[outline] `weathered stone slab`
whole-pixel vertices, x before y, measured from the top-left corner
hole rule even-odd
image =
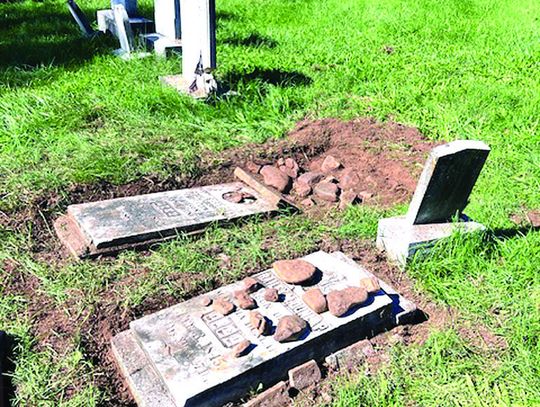
[[[320,272],[319,278],[309,287],[289,285],[279,280],[271,269],[252,276],[264,287],[276,288],[284,298],[282,302],[269,302],[265,300],[263,287],[251,295],[259,306],[257,310],[275,324],[284,315],[297,315],[308,322],[310,329],[304,337],[294,342],[280,343],[274,340],[272,336],[260,336],[250,322],[249,311],[238,309],[227,317],[217,313],[210,307],[204,307],[198,297],[137,320],[130,324],[130,331],[137,345],[160,378],[176,406],[216,406],[240,398],[261,384],[266,387],[286,378],[287,371],[312,359],[320,360],[339,349],[394,326],[393,301],[383,290],[370,295],[365,304],[356,307],[343,317],[336,317],[327,312],[320,314],[313,312],[301,299],[305,290],[316,287],[326,294],[333,290],[358,285],[359,279],[373,276],[354,262],[340,260],[340,255],[317,252],[303,258],[317,267]],[[221,297],[232,299],[235,291],[241,288],[243,283],[239,282],[213,291],[204,296],[215,299]],[[231,348],[246,339],[255,346],[247,355],[239,358],[230,357]],[[132,391],[137,399],[144,385],[128,381]],[[124,364],[122,352],[118,352],[120,365]]]
[[[407,214],[407,219],[410,224],[425,224],[450,222],[456,216],[460,216],[468,202],[469,196],[475,184],[490,151],[489,147],[481,141],[469,140],[459,140],[435,147],[430,154],[421,175]]]
[[[239,182],[223,184],[122,198],[83,204],[69,205],[66,216],[60,218],[55,224],[55,228],[62,241],[76,255],[81,257],[115,251],[125,248],[164,240],[176,236],[179,232],[191,233],[198,232],[210,223],[230,221],[252,215],[272,212],[278,209],[276,205],[263,198],[258,191]],[[224,195],[234,191],[240,191],[251,195],[254,199],[247,199],[240,203],[235,203],[224,199]]]
[[[407,215],[379,220],[377,236],[377,248],[385,251],[389,259],[404,268],[409,258],[419,251],[427,252],[434,243],[441,239],[449,237],[456,231],[466,233],[484,229],[483,225],[471,221],[463,212],[467,204],[471,192],[490,151],[489,147],[481,141],[467,140],[460,140],[436,147],[432,150],[422,173],[408,211]]]

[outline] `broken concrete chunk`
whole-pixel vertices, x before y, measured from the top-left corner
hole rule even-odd
[[[260,172],[263,177],[265,184],[272,187],[276,188],[279,192],[284,192],[290,188],[291,179],[288,175],[281,171],[277,168],[272,166],[267,165],[262,168]]]
[[[218,313],[225,316],[233,312],[235,308],[234,304],[227,300],[228,299],[223,298],[219,298],[215,299],[212,304],[213,309]]]
[[[288,371],[290,386],[298,390],[302,390],[307,388],[317,383],[321,380],[321,372],[317,364],[313,359]]]
[[[278,323],[273,338],[280,343],[294,341],[300,339],[307,329],[307,322],[301,318],[295,315],[289,315],[281,318]]]
[[[341,163],[334,157],[330,155],[328,155],[324,160],[321,167],[321,171],[325,173],[327,173],[340,168],[341,167]]]
[[[292,284],[301,284],[307,282],[312,279],[317,269],[310,263],[304,260],[298,259],[294,260],[280,260],[273,263],[273,268],[277,276],[284,282]]]
[[[244,290],[239,290],[234,293],[234,294],[236,302],[239,308],[247,310],[256,308],[258,306],[257,305],[254,299],[250,296],[248,292]]]
[[[368,293],[374,293],[379,291],[380,287],[379,282],[377,278],[373,276],[369,277],[361,278],[360,283],[360,287],[364,288]]]
[[[339,188],[336,184],[329,182],[319,182],[313,189],[314,195],[321,199],[325,201],[331,202],[335,202],[338,200]]]
[[[303,294],[302,298],[305,303],[315,312],[319,314],[324,312],[328,310],[327,301],[320,289],[316,288],[313,288],[308,290]]]
[[[331,291],[327,296],[328,307],[331,314],[338,317],[347,313],[353,306],[361,304],[367,300],[368,294],[364,288],[358,287],[349,287],[344,289]]]

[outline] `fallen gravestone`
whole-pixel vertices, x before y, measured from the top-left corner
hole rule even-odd
[[[385,251],[389,259],[404,267],[408,259],[415,253],[420,250],[429,248],[437,240],[450,236],[455,231],[470,232],[484,229],[483,225],[469,220],[463,213],[471,193],[489,153],[490,149],[486,144],[480,141],[460,140],[436,147],[431,152],[420,178],[406,216],[394,217],[380,220],[377,235],[377,245],[379,249]]]
[[[266,189],[255,181],[250,185],[238,182],[121,198],[89,203],[70,205],[66,214],[58,218],[54,225],[57,234],[62,242],[75,256],[80,258],[114,252],[127,248],[150,244],[172,238],[181,233],[198,233],[211,223],[232,221],[254,215],[271,213],[277,211],[283,202],[279,195]],[[235,199],[226,199],[231,193]],[[247,174],[244,179],[251,180]]]
[[[139,406],[219,406],[244,396],[261,385],[269,387],[286,378],[288,370],[312,360],[321,360],[336,351],[395,326],[417,312],[416,307],[395,293],[393,289],[380,281],[381,290],[371,294],[365,302],[351,309],[344,316],[336,317],[327,312],[317,314],[301,300],[305,291],[318,287],[324,295],[334,291],[357,285],[362,279],[374,276],[340,252],[330,254],[320,251],[307,256],[303,259],[316,267],[320,273],[319,278],[306,286],[285,283],[270,269],[252,276],[258,283],[258,289],[251,294],[258,305],[257,311],[237,309],[226,316],[216,312],[209,304],[208,297],[213,300],[227,298],[234,302],[234,293],[246,287],[244,281],[225,286],[204,295],[204,299],[197,297],[132,322],[129,328],[112,339],[113,353],[133,395]],[[275,326],[289,316],[307,324],[307,329],[300,329],[301,335],[293,340],[279,342],[275,335]],[[282,298],[279,302],[265,301],[265,293],[268,288],[276,289]],[[258,321],[265,317],[272,327],[265,335],[253,321]],[[241,344],[242,354],[235,353]]]

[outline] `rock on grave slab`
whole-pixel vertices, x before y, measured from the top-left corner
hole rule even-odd
[[[286,283],[295,284],[301,284],[311,280],[316,272],[316,267],[305,260],[299,259],[295,259],[291,260],[280,260],[273,263],[273,267],[274,271],[279,278]]]
[[[60,239],[76,257],[93,256],[174,238],[180,233],[194,233],[199,232],[210,223],[231,221],[253,215],[278,211],[278,205],[262,196],[258,191],[239,182],[214,185],[202,187],[165,192],[81,204],[69,205],[66,216],[61,216],[55,223],[54,227]],[[234,191],[241,191],[253,196],[256,200],[247,200],[241,204],[227,201],[223,196]]]
[[[177,406],[218,406],[246,395],[261,384],[267,388],[286,378],[287,371],[312,359],[321,360],[330,354],[360,340],[395,326],[394,301],[383,290],[370,298],[364,305],[343,317],[336,317],[327,312],[316,314],[302,301],[303,287],[283,282],[276,275],[272,268],[252,276],[265,288],[274,288],[285,295],[283,302],[269,302],[264,299],[264,289],[252,294],[259,305],[260,312],[270,320],[276,322],[286,315],[297,315],[308,323],[309,328],[302,337],[290,342],[280,343],[271,336],[261,336],[250,320],[250,311],[239,309],[226,316],[217,313],[210,307],[203,307],[198,297],[192,299],[132,322],[129,330],[120,334],[112,340],[118,362],[128,376],[137,375],[137,382],[128,377],[128,383],[140,406],[149,405],[148,397],[167,397]],[[371,276],[369,272],[340,253],[330,254],[317,251],[303,258],[321,271],[321,278],[313,285],[325,294],[357,284],[360,279]],[[204,294],[211,299],[231,298],[234,292],[243,287],[243,281]],[[238,358],[228,357],[235,346],[247,339],[253,345],[248,353]],[[142,355],[136,362],[136,368],[124,369],[128,355]],[[161,387],[156,387],[156,380],[143,380],[142,375],[154,375]],[[129,337],[129,344],[125,347],[125,342],[118,339]]]
[[[483,230],[484,226],[478,223],[470,221],[463,213],[471,192],[490,151],[489,147],[481,141],[461,140],[436,147],[432,150],[422,173],[406,216],[380,219],[377,234],[377,247],[385,252],[389,259],[404,268],[408,260],[417,252],[426,253],[435,242],[450,235],[456,231],[464,233]],[[457,215],[459,222],[451,222]]]

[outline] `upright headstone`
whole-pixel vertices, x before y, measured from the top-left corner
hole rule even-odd
[[[379,249],[386,251],[388,257],[404,267],[408,258],[419,250],[428,248],[436,241],[450,235],[457,229],[467,232],[485,228],[478,223],[470,221],[463,213],[471,193],[489,153],[490,149],[486,144],[480,141],[468,140],[458,140],[434,148],[431,152],[425,165],[406,216],[383,219],[379,222],[377,241]]]
[[[113,11],[118,38],[120,43],[120,49],[118,50],[118,54],[128,57],[134,49],[134,39],[128,15],[125,8],[122,4],[114,4]]]
[[[180,0],[155,0],[154,3],[155,27],[157,33],[165,37],[172,39],[181,39],[181,34]]]
[[[85,15],[74,0],[68,0],[67,2],[69,10],[80,29],[83,34],[87,37],[92,37],[95,33],[87,19]]]
[[[197,297],[132,322],[129,329],[112,338],[113,353],[139,406],[167,406],[176,407],[199,406],[214,407],[236,400],[261,386],[268,387],[286,378],[288,370],[311,360],[322,360],[330,354],[351,344],[396,326],[396,310],[402,310],[394,300],[399,298],[391,288],[383,288],[369,295],[365,302],[356,306],[339,318],[328,312],[316,313],[303,300],[304,293],[310,289],[317,288],[324,294],[347,287],[357,287],[363,278],[376,278],[368,271],[340,253],[315,252],[303,258],[318,269],[318,277],[308,287],[288,284],[279,279],[273,268],[253,275],[259,288],[250,294],[255,301],[258,313],[273,327],[283,316],[295,315],[307,322],[308,327],[301,336],[286,342],[278,342],[273,336],[272,330],[263,334],[253,325],[251,311],[239,308],[226,315],[217,312],[209,303],[209,299],[231,298],[246,285],[241,282],[222,287],[207,294],[203,298]],[[265,297],[266,288],[276,289],[282,298],[279,302],[268,301]],[[248,340],[252,344],[243,355],[232,355],[235,346]],[[403,305],[411,311],[414,306]]]

